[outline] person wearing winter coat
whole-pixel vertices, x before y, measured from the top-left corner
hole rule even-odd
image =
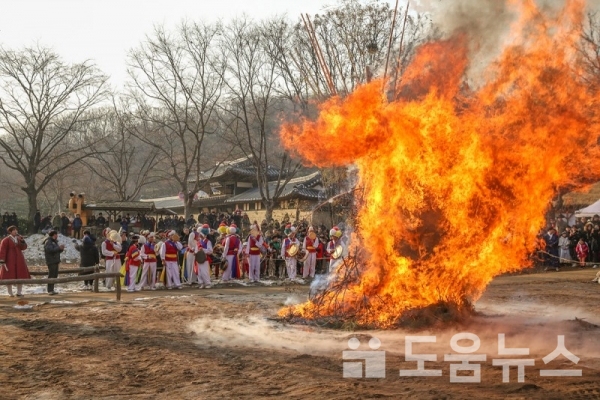
[[[60,261],[60,254],[64,249],[64,245],[58,245],[58,232],[52,229],[49,233],[44,243],[44,251],[45,257],[49,272],[48,278],[57,278]],[[47,284],[47,290],[49,295],[54,295],[58,293],[54,291],[54,284]]]
[[[76,244],[75,247],[80,253],[80,260],[81,258],[80,266],[81,268],[92,267],[99,264],[100,258],[98,249],[96,245],[96,239],[89,230],[85,230],[83,233],[84,236],[81,244]],[[84,280],[84,290],[92,290],[93,280]],[[93,274],[93,270],[89,272],[82,272],[81,275]]]
[[[52,220],[52,227],[56,229],[60,229],[62,222],[62,220],[60,214],[57,213]]]
[[[0,241],[0,280],[25,279],[31,279],[23,253],[27,248],[27,244],[19,234],[17,226],[9,226],[7,229],[8,236]],[[22,291],[22,284],[17,284],[17,296],[23,296]],[[8,296],[13,297],[12,285],[7,285]]]
[[[73,231],[73,237],[77,239],[81,239],[81,231],[83,223],[81,218],[79,214],[76,214],[75,218],[74,218],[72,223]]]
[[[559,239],[559,252],[560,262],[563,263],[567,263],[571,262],[572,259],[570,255],[570,251],[569,248],[571,244],[571,242],[569,238],[569,232],[565,231],[564,231]]]
[[[589,251],[589,248],[583,237],[581,237],[576,247],[576,251],[578,258],[580,262],[580,266],[582,269],[585,265],[586,259],[588,255]]]

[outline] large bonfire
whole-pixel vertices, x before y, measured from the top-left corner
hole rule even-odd
[[[357,279],[347,280],[347,270],[341,267],[329,285],[346,279],[343,291],[325,290],[317,305],[314,300],[281,310],[280,315],[296,318],[315,319],[334,315],[347,315],[359,326],[392,327],[409,311],[444,303],[466,309],[482,295],[488,283],[497,275],[522,269],[528,265],[528,256],[534,247],[536,235],[544,224],[544,213],[558,186],[580,187],[600,178],[598,93],[591,89],[578,58],[577,48],[586,5],[582,0],[569,0],[559,14],[545,16],[534,0],[507,2],[517,15],[510,31],[509,43],[487,70],[483,82],[469,81],[471,39],[466,32],[456,32],[450,37],[421,46],[395,89],[395,99],[382,95],[383,81],[374,81],[361,87],[345,98],[333,98],[321,105],[319,119],[283,127],[282,137],[287,148],[300,150],[300,155],[311,164],[325,167],[355,164],[359,171],[359,185],[364,194],[357,206],[357,230],[350,249],[364,248],[358,261]]]

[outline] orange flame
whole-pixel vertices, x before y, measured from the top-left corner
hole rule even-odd
[[[476,301],[494,276],[524,268],[540,227],[544,226],[544,211],[557,186],[568,184],[578,186],[600,177],[600,154],[597,141],[600,132],[596,110],[599,98],[585,83],[575,50],[585,7],[585,1],[573,0],[555,17],[544,16],[532,1],[508,0],[520,16],[511,28],[512,41],[488,70],[487,80],[471,90],[466,83],[469,39],[465,33],[457,33],[449,39],[426,44],[419,49],[396,91],[400,99],[388,102],[381,94],[382,81],[363,85],[345,99],[333,98],[322,104],[318,120],[283,126],[281,135],[287,149],[301,149],[301,156],[317,166],[340,166],[354,163],[359,169],[359,186],[364,188],[364,199],[357,212],[358,232],[351,245],[363,247],[368,254],[362,265],[360,281],[347,287],[342,304],[336,304],[336,310],[353,311],[357,324],[384,327],[394,324],[405,311],[443,302],[464,305]],[[315,305],[309,302],[280,310],[280,315],[294,315],[309,318]],[[369,299],[369,307],[361,307],[365,298]]]

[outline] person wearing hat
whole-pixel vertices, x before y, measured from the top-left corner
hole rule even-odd
[[[190,285],[198,280],[195,270],[195,254],[197,253],[199,246],[200,235],[199,234],[199,229],[197,230],[192,229],[189,233],[187,243],[187,251],[186,249],[184,264],[185,262],[185,272],[183,275],[185,282]]]
[[[182,289],[180,278],[178,262],[177,261],[178,253],[182,248],[182,244],[176,239],[178,235],[173,229],[168,234],[168,239],[160,248],[160,256],[164,266],[166,269],[166,285],[167,289],[171,289],[175,287],[178,289]]]
[[[248,238],[244,247],[244,254],[248,255],[249,279],[250,282],[257,282],[260,280],[261,246],[263,246],[264,242],[258,226],[256,223],[251,226],[251,232]]]
[[[295,256],[289,254],[290,247],[293,245],[299,247],[300,243],[296,237],[296,230],[294,227],[290,227],[288,231],[287,238],[284,239],[281,248],[281,256],[285,261],[288,278],[292,280],[296,278],[297,266],[297,260]]]
[[[119,254],[122,249],[120,241],[120,236],[117,231],[111,230],[105,230],[107,237],[102,244],[101,249],[101,254],[104,255],[106,272],[109,273],[116,273],[120,271],[121,261]],[[114,281],[114,278],[106,278],[105,285],[108,290],[112,290]]]
[[[311,232],[314,233],[314,229],[311,225],[308,229],[308,232],[304,239],[303,244],[303,249],[308,252],[308,256],[304,263],[303,274],[303,278],[309,277],[314,278],[315,273],[316,261],[316,253],[319,242],[318,236],[311,240]]]
[[[8,235],[0,243],[0,280],[17,279],[29,279],[31,278],[23,253],[27,248],[27,244],[23,238],[18,233],[18,228],[15,226],[8,226],[7,231]],[[22,296],[22,284],[17,284],[17,296]],[[10,297],[13,297],[12,285],[7,285],[7,290]]]
[[[547,261],[547,265],[545,269],[546,271],[550,267],[554,268],[559,272],[559,260],[558,256],[559,256],[558,246],[559,240],[556,234],[556,230],[552,227],[548,231],[546,237],[544,238],[546,245],[546,251],[548,259]]]
[[[127,276],[126,283],[128,292],[132,292],[141,290],[136,287],[136,283],[137,273],[140,266],[142,262],[142,260],[139,248],[140,242],[145,243],[145,238],[142,236],[134,235],[131,239],[131,244],[125,257],[126,261],[126,266]]]
[[[60,255],[64,250],[65,246],[58,243],[58,232],[55,230],[51,230],[48,235],[44,242],[44,250],[45,258],[49,271],[48,278],[58,278],[58,273],[60,261]],[[50,295],[54,295],[58,294],[54,289],[54,284],[47,284],[47,293]]]
[[[197,230],[200,239],[198,242],[198,247],[196,252],[203,251],[206,255],[206,259],[203,263],[198,263],[197,268],[197,276],[199,288],[211,288],[210,271],[210,264],[212,256],[213,250],[212,244],[208,237],[210,232],[210,228],[208,224],[205,224]]]
[[[229,230],[225,222],[221,222],[217,230],[219,234],[223,235],[221,236],[225,236],[227,235]]]
[[[155,250],[155,233],[148,233],[146,240],[140,242],[140,257],[143,263],[142,272],[139,283],[136,287],[138,291],[148,287],[148,280],[150,280],[150,289],[155,291],[157,268],[157,256]]]
[[[233,223],[229,228],[229,233],[225,240],[224,249],[223,253],[227,261],[227,267],[222,276],[222,281],[228,281],[232,279],[239,279],[241,276],[239,265],[239,256],[242,251],[242,244],[240,239],[237,235],[237,228]]]
[[[336,226],[331,229],[329,233],[330,237],[330,241],[328,243],[327,248],[327,252],[330,257],[328,272],[333,271],[335,264],[338,264],[339,258],[335,260],[332,256],[336,250],[338,245],[344,245],[340,238],[342,237],[342,231]]]

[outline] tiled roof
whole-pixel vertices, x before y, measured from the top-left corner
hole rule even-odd
[[[158,209],[167,209],[180,208],[184,207],[183,201],[177,196],[172,196],[168,197],[149,199],[141,199],[140,202],[149,202],[154,203],[154,206]]]
[[[230,195],[219,195],[217,196],[213,196],[206,198],[200,198],[196,200],[194,200],[192,205],[195,207],[219,205],[225,202],[228,198],[233,197]]]
[[[154,203],[148,202],[135,201],[127,202],[118,202],[120,201],[111,202],[105,201],[107,202],[99,202],[91,204],[84,204],[83,209],[97,210],[112,211],[128,211],[151,212],[155,209]]]
[[[277,200],[285,200],[289,198],[318,199],[322,192],[320,190],[312,188],[321,182],[321,175],[319,171],[308,175],[291,179],[285,186]],[[224,202],[229,203],[239,203],[261,201],[262,199],[259,188],[253,188],[229,199]],[[278,183],[274,181],[275,182],[269,182],[269,188],[270,194],[274,192]]]
[[[239,177],[245,177],[255,179],[256,173],[256,169],[251,160],[247,157],[243,157],[235,160],[222,163],[208,170],[201,172],[200,177],[200,181],[214,181],[229,175],[235,175]],[[269,166],[267,172],[269,179],[276,179],[279,175],[279,171],[276,167]],[[195,179],[191,179],[190,181],[195,181]]]

